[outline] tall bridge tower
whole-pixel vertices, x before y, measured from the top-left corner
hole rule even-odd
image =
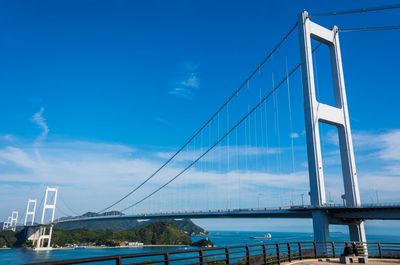
[[[338,32],[338,28],[335,25],[332,30],[323,27],[311,21],[307,12],[304,11],[299,15],[300,45],[302,77],[306,128],[310,190],[311,204],[316,207],[322,207],[326,206],[326,198],[319,126],[320,122],[335,126],[338,130],[339,141],[342,171],[344,186],[346,207],[356,207],[361,205],[352,139],[342,64]],[[316,97],[315,83],[313,67],[312,48],[311,42],[312,38],[329,47],[335,102],[334,106],[329,105],[319,102]],[[335,222],[322,210],[313,212],[313,221],[314,237],[315,241],[329,241],[329,224]],[[366,239],[363,221],[353,222],[345,224],[349,226],[350,241],[366,242]]]
[[[53,228],[53,224],[55,216],[56,205],[57,201],[58,189],[54,188],[47,187],[44,200],[44,204],[41,219],[41,224],[39,228],[38,235],[37,239],[33,242],[36,247],[35,250],[50,249],[51,247],[51,241]],[[46,222],[46,217],[48,213],[50,216],[49,224],[45,224]]]

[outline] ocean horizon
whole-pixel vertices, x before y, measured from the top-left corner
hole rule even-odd
[[[190,248],[186,246],[181,246],[177,247],[154,247],[132,248],[101,248],[55,249],[47,251],[37,251],[19,248],[11,249],[6,249],[0,250],[0,265],[21,264],[54,260],[62,260],[83,258],[124,254],[171,251]],[[286,242],[309,241],[313,241],[313,234],[308,232],[270,232],[273,238],[269,239],[255,239],[251,237],[260,237],[269,231],[262,232],[258,231],[209,231],[208,236],[191,236],[194,242],[200,239],[207,237],[217,246],[226,246],[252,244]],[[399,241],[399,237],[395,235],[387,235],[367,234],[367,238],[369,242],[394,242]],[[331,232],[331,240],[338,242],[349,241],[348,234],[342,232]]]

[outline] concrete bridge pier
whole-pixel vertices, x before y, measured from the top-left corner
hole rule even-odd
[[[323,212],[319,211],[317,211],[312,213],[313,228],[314,236],[314,240],[320,242],[326,242],[330,241],[329,230],[329,218],[327,214]]]
[[[364,223],[363,221],[359,222],[361,223],[348,225],[349,227],[350,240],[352,241],[359,242],[365,242],[366,240],[365,230]]]

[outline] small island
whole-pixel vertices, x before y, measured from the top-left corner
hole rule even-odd
[[[205,238],[191,244],[191,246],[198,247],[213,247],[214,245],[214,243],[210,240],[207,238]]]

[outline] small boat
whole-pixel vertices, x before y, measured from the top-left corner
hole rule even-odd
[[[249,238],[253,239],[271,239],[272,237],[273,236],[269,233],[267,233],[262,236],[255,236]]]

